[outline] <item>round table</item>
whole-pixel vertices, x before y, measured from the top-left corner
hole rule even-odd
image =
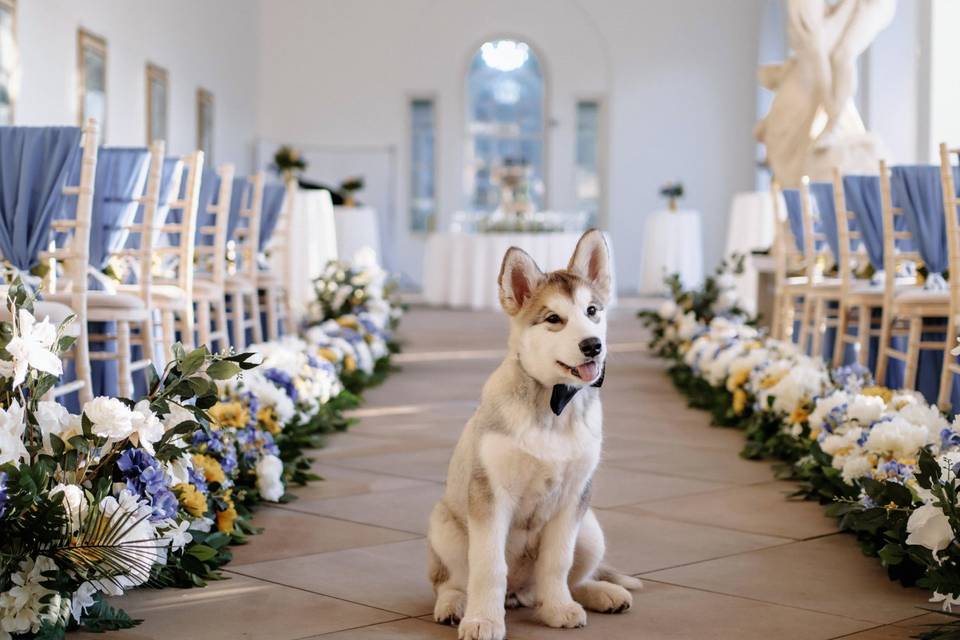
[[[748,257],[754,250],[769,250],[773,243],[776,225],[773,201],[770,191],[738,192],[733,199],[729,214],[725,252],[726,258],[735,252]],[[744,273],[737,279],[736,289],[741,306],[750,313],[754,313],[758,310],[759,288],[759,275],[752,259],[747,259],[744,263]],[[785,212],[787,208],[780,195],[779,211]]]
[[[697,286],[701,281],[703,276],[702,254],[703,250],[700,216],[699,212],[692,210],[661,210],[648,215],[645,221],[642,248],[639,293],[644,294],[659,294],[667,291],[663,281],[665,276],[678,272],[685,287]]]
[[[529,253],[543,271],[565,268],[582,234],[561,232],[545,233],[478,233],[442,232],[429,234],[425,245],[423,288],[424,298],[428,304],[458,308],[483,309],[499,309],[498,278],[504,254],[512,246],[516,246]],[[611,250],[611,266],[613,263],[612,246],[607,235],[607,243]],[[616,291],[613,277],[610,291]]]
[[[287,285],[290,289],[289,293],[291,305],[297,314],[302,313],[315,298],[313,279],[321,275],[329,260],[338,259],[336,226],[330,193],[325,190],[300,190],[296,191],[290,222],[292,231],[288,250],[293,254],[293,263],[300,270]],[[271,259],[282,260],[281,256],[273,255]],[[277,273],[282,273],[282,269],[278,269]]]
[[[375,250],[381,263],[383,259],[381,251],[378,216],[376,210],[370,207],[356,207],[334,206],[333,209],[336,226],[336,241],[339,256],[343,259],[350,260],[358,250],[369,247]]]

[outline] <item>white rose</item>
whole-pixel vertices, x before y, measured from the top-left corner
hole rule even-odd
[[[88,501],[82,488],[77,485],[70,485],[58,484],[52,489],[51,494],[62,493],[62,502],[71,524],[71,530],[76,531],[87,515]]]
[[[914,511],[908,519],[907,528],[909,535],[906,540],[907,544],[922,546],[930,550],[935,554],[948,547],[954,538],[954,534],[948,518],[939,507],[931,505],[923,505]]]
[[[26,424],[24,412],[15,399],[7,410],[0,409],[0,465],[9,462],[17,463],[28,458],[28,453],[23,442],[23,435]]]
[[[869,425],[880,418],[885,408],[885,402],[880,396],[874,396],[857,395],[853,397],[848,406],[847,413],[849,419],[858,421],[862,425]]]
[[[900,417],[896,417],[891,420],[877,424],[871,431],[865,444],[867,450],[878,453],[889,453],[898,458],[915,456],[920,448],[932,442],[931,437],[925,426],[913,424]]]
[[[86,404],[83,408],[83,413],[91,421],[93,433],[99,436],[119,440],[129,437],[133,431],[133,412],[122,402],[114,398],[99,397]]]
[[[282,480],[283,464],[279,458],[273,455],[267,455],[256,464],[257,488],[262,498],[266,500],[276,502],[281,498],[285,491]]]
[[[676,303],[672,300],[667,300],[660,305],[658,312],[659,317],[664,320],[670,320],[675,316],[677,309]]]
[[[154,445],[163,437],[165,430],[164,424],[158,419],[151,409],[147,400],[142,400],[135,406],[132,416],[132,439],[134,443],[146,450],[151,456],[155,454]]]
[[[854,481],[870,474],[874,468],[868,456],[858,455],[847,457],[842,467],[841,475],[844,482],[849,485],[853,485]]]

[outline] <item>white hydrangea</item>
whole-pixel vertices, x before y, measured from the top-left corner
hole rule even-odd
[[[935,441],[925,426],[912,423],[900,416],[895,416],[890,420],[881,422],[874,426],[870,433],[864,446],[866,450],[879,454],[889,454],[896,458],[913,457],[918,453],[919,449]]]

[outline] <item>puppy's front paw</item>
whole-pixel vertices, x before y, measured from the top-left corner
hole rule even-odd
[[[543,623],[551,627],[560,628],[571,628],[582,627],[586,625],[587,619],[586,612],[582,606],[576,602],[572,601],[567,603],[557,604],[542,603],[537,611],[537,615]]]
[[[476,617],[471,617],[462,619],[459,626],[458,635],[459,640],[504,640],[506,636],[505,622],[502,618],[498,620]]]
[[[439,593],[435,604],[434,615],[434,620],[441,624],[455,625],[459,623],[463,615],[466,599],[466,597],[463,591],[450,589],[451,590],[443,590]]]

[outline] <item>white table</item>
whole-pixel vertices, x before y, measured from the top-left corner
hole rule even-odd
[[[753,250],[768,250],[773,245],[776,224],[772,197],[770,191],[755,191],[735,193],[731,206],[728,221],[725,257],[738,253],[749,257],[744,263],[744,272],[737,280],[737,293],[742,307],[749,312],[756,313],[759,296],[759,276],[753,260],[748,259]],[[786,209],[781,195],[780,211],[785,213]]]
[[[328,261],[338,258],[336,225],[334,215],[334,209],[329,192],[325,190],[298,190],[295,195],[292,217],[291,250],[293,254],[293,264],[297,266],[289,284],[291,305],[295,314],[301,314],[315,297],[312,281],[321,274]],[[272,257],[277,260],[281,259],[279,255]]]
[[[375,250],[381,264],[383,260],[377,211],[370,207],[356,207],[334,206],[333,210],[336,226],[336,242],[339,255],[345,259],[350,259],[360,249],[369,247]]]
[[[432,305],[476,309],[499,309],[498,285],[497,280],[504,255],[511,246],[520,247],[532,256],[542,270],[547,271],[566,267],[582,233],[477,233],[446,232],[429,234],[425,244],[423,289],[425,301]],[[611,250],[611,265],[613,265],[612,246],[607,236],[607,243]],[[615,282],[611,282],[611,291],[616,292]]]
[[[648,215],[645,221],[642,245],[639,293],[644,294],[658,294],[667,292],[663,281],[665,276],[678,272],[685,287],[697,286],[703,278],[703,266],[702,262],[703,248],[700,217],[699,212],[692,210],[661,210]]]

